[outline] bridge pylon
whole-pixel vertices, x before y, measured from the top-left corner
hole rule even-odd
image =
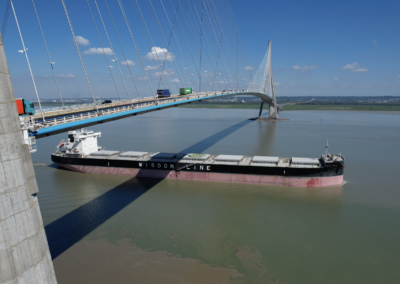
[[[264,95],[264,97],[259,97],[262,99],[260,107],[259,117],[261,117],[262,112],[264,103],[269,103],[269,119],[278,119],[278,108],[276,100],[274,85],[273,74],[272,70],[271,47],[271,40],[268,43],[268,49],[256,73],[249,84],[249,92],[259,93]]]
[[[278,111],[275,93],[274,88],[273,74],[272,69],[271,48],[271,41],[269,41],[268,45],[268,49],[267,70],[267,74],[264,89],[264,93],[265,93],[269,90],[269,86],[270,88],[272,96],[272,100],[269,104],[269,118],[276,119],[278,118]]]
[[[57,282],[53,265],[50,254],[37,197],[38,188],[29,148],[23,136],[20,118],[17,110],[13,88],[1,35],[0,36],[0,147],[1,151],[0,168],[0,206],[1,210],[0,225],[0,251],[0,283],[33,283],[56,284]]]

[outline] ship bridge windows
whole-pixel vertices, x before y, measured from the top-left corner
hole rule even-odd
[[[73,143],[75,140],[75,134],[68,134],[68,138],[71,143]]]

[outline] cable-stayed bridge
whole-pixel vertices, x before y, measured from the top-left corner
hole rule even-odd
[[[260,117],[265,102],[269,105],[269,118],[278,118],[278,108],[275,96],[272,70],[270,41],[266,54],[253,77],[252,73],[253,67],[248,66],[246,57],[228,0],[150,0],[142,1],[134,0],[130,3],[122,0],[112,1],[90,0],[82,1],[79,7],[86,10],[87,22],[93,26],[100,47],[82,51],[86,39],[75,34],[74,23],[78,20],[73,17],[77,4],[71,10],[72,2],[65,0],[61,0],[64,22],[70,30],[79,60],[93,103],[65,108],[59,80],[50,53],[50,48],[45,36],[46,26],[42,24],[39,11],[32,0],[32,10],[36,18],[54,81],[62,106],[61,108],[43,109],[33,70],[36,66],[31,66],[24,40],[22,26],[18,21],[17,8],[12,0],[8,0],[2,28],[3,37],[7,26],[8,12],[14,16],[22,48],[19,52],[24,53],[40,110],[36,115],[24,117],[23,129],[28,132],[30,137],[40,138],[70,130],[199,101],[215,99],[223,97],[248,95],[260,98]],[[95,53],[104,56],[104,65],[108,72],[119,100],[109,104],[99,104],[93,86],[93,70],[85,61],[85,55]],[[196,91],[190,94],[158,97],[155,91],[159,89],[169,89],[176,95],[182,87],[192,87]],[[137,65],[131,62],[132,51],[136,51],[136,59],[141,63]],[[140,90],[139,84],[148,83],[148,91]],[[143,57],[143,52],[146,48],[146,41],[148,54]],[[136,15],[135,20],[140,25],[135,25],[132,15]],[[130,39],[132,43],[128,47],[126,39]],[[156,65],[145,65],[146,60]],[[113,72],[113,67],[117,67],[118,72]],[[121,97],[126,92],[126,98]],[[136,92],[136,98],[131,94]],[[139,73],[146,76],[139,77]],[[130,79],[133,84],[128,85]]]
[[[96,110],[93,106],[88,106],[77,107],[73,109],[65,110],[61,109],[57,110],[51,110],[44,112],[45,118],[45,123],[43,123],[43,118],[39,116],[26,118],[25,128],[29,130],[31,136],[38,138],[45,137],[70,130],[107,122],[163,109],[174,107],[185,104],[189,104],[193,102],[224,97],[242,95],[249,95],[258,97],[262,100],[262,104],[266,102],[274,106],[272,99],[264,94],[247,91],[245,92],[227,92],[229,93],[216,92],[212,94],[202,93],[198,93],[181,96],[174,96],[163,99],[138,99],[130,101],[124,101],[103,105]]]
[[[69,109],[61,108],[50,109],[34,116],[27,117],[25,120],[25,128],[29,130],[30,136],[34,136],[38,138],[44,137],[74,129],[80,128],[103,123],[136,115],[200,101],[232,96],[245,95],[259,97],[261,101],[259,116],[261,116],[263,104],[268,102],[269,108],[269,118],[278,118],[277,106],[273,88],[273,81],[270,55],[270,45],[268,51],[253,80],[248,87],[252,89],[231,91],[226,92],[222,91],[195,93],[187,95],[177,95],[164,98],[157,98],[151,97],[119,101],[114,103],[98,105],[94,104],[79,106]],[[268,86],[272,86],[272,96],[267,95]]]
[[[1,151],[0,168],[0,202],[4,217],[0,222],[0,231],[8,231],[2,250],[2,282],[24,282],[57,283],[37,199],[38,189],[30,153],[36,151],[34,139],[73,129],[201,100],[240,95],[251,95],[261,98],[260,115],[264,102],[269,103],[270,118],[277,118],[277,106],[274,91],[270,47],[253,78],[246,60],[228,0],[139,0],[118,0],[114,1],[100,0],[75,1],[71,0],[41,1],[37,8],[34,1],[20,1],[6,0],[6,5],[0,39],[0,147]],[[14,91],[21,83],[15,84],[13,88],[3,42],[10,17],[15,19],[14,32],[10,36],[14,43],[12,52],[19,52],[24,55],[40,110],[38,115],[18,116]],[[64,108],[65,95],[69,91],[58,80],[62,74],[55,70],[55,57],[60,70],[66,70],[73,60],[79,61],[88,88],[82,89],[82,96],[86,97],[89,90],[94,104],[68,109]],[[30,61],[29,56],[39,59],[38,44],[39,40],[43,41],[50,77],[54,78],[54,90],[58,93],[63,107],[58,110],[44,110],[41,104],[42,87],[36,79],[42,67],[38,60]],[[120,100],[113,104],[98,105],[93,87],[95,81],[99,82],[100,66],[89,61],[86,55],[104,55],[103,67],[108,71],[116,92],[110,93],[106,97],[118,96]],[[168,89],[177,95],[179,88],[195,88],[195,93],[158,98],[155,93],[159,89]],[[94,41],[75,33],[75,29],[87,33],[90,21],[99,45],[80,51]],[[64,49],[55,42],[71,38],[71,34],[78,56],[72,56],[68,49],[72,49],[69,45]],[[61,19],[71,32],[68,36],[60,31]],[[35,34],[30,14],[36,18],[39,32]],[[250,72],[251,80],[246,80],[245,70]],[[22,13],[23,22],[18,22],[18,13]],[[144,89],[143,82],[148,82],[148,89]],[[25,46],[24,35],[27,40],[29,47]],[[16,49],[15,40],[21,41]],[[54,30],[52,36],[48,36],[50,30]],[[21,125],[24,134],[21,138]]]

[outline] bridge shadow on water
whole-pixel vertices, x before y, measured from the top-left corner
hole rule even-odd
[[[201,153],[217,143],[231,134],[243,127],[254,121],[251,119],[247,120],[244,120],[221,131],[202,140],[195,144],[181,151],[183,153]]]
[[[47,237],[52,259],[56,258],[82,239],[138,198],[164,179],[138,178],[132,178],[83,205],[53,222],[45,226],[45,230]],[[204,151],[231,134],[252,122],[251,118],[231,126],[181,151],[183,153],[200,153]]]
[[[52,259],[56,258],[72,246],[127,206],[160,181],[150,179],[144,186],[138,186],[138,180],[133,178],[99,196],[44,227],[47,237]]]

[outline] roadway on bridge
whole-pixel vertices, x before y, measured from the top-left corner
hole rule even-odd
[[[256,96],[269,103],[273,100],[268,96],[261,93],[245,92],[225,93],[220,92],[216,93],[203,93],[178,96],[173,96],[163,99],[148,98],[142,101],[135,100],[133,104],[128,100],[123,104],[110,106],[104,105],[97,111],[93,106],[89,108],[87,106],[80,109],[69,110],[51,111],[44,113],[46,124],[41,117],[35,117],[26,123],[25,127],[29,128],[30,136],[40,138],[75,129],[103,123],[128,117],[168,108],[199,101],[239,95],[247,95]]]

